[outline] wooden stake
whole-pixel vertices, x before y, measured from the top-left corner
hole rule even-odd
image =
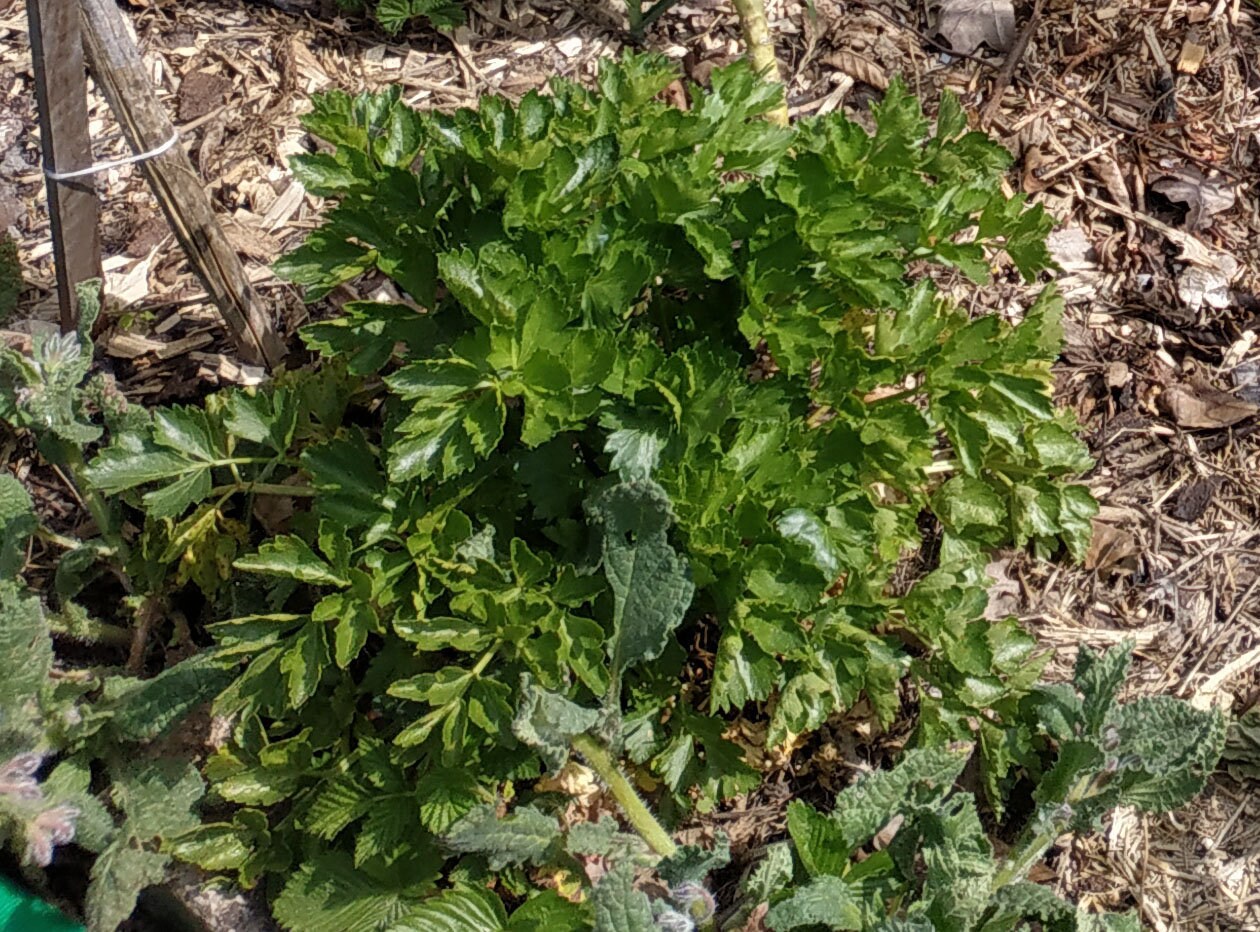
[[[92,161],[87,110],[86,77],[77,5],[63,0],[27,0],[28,22],[40,126],[43,164],[50,171],[64,173],[88,167]],[[74,331],[77,321],[75,286],[88,280],[101,278],[100,249],[98,224],[99,210],[93,176],[61,181],[46,178],[46,183],[62,330]]]
[[[203,285],[218,308],[242,358],[249,363],[274,368],[283,361],[284,347],[260,298],[249,283],[242,264],[217,223],[204,184],[182,147],[177,144],[163,153],[139,162],[172,228]],[[123,15],[114,0],[80,0],[89,66],[98,85],[117,118],[132,149],[138,153],[154,150],[170,139],[175,131],[151,84],[139,52],[127,30]]]

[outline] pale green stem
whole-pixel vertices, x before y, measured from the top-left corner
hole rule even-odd
[[[82,544],[81,540],[57,533],[41,526],[36,529],[36,534],[39,538],[47,543],[69,550],[77,549]]]
[[[994,878],[991,889],[994,893],[1007,885],[1025,878],[1033,866],[1039,862],[1049,847],[1067,828],[1066,820],[1056,819],[1028,838],[1006,859]],[[1067,794],[1064,803],[1072,807],[1092,795],[1096,775],[1089,774],[1080,778]]]
[[[123,562],[128,551],[120,536],[114,533],[110,524],[110,517],[108,505],[98,492],[85,478],[86,464],[81,451],[66,444],[67,452],[63,462],[70,474],[71,480],[80,501],[90,514],[102,538],[112,545],[123,557]]]
[[[492,659],[496,656],[503,641],[495,641],[494,643],[479,660],[471,671],[471,678],[479,678]]]
[[[783,77],[775,54],[772,36],[766,16],[764,0],[733,0],[748,51],[749,58],[757,72],[767,80],[783,83]],[[789,123],[789,116],[786,103],[770,112],[769,119],[773,122],[786,127]]]
[[[133,638],[132,631],[113,625],[107,624],[96,619],[88,617],[79,620],[72,626],[66,624],[57,618],[49,618],[49,629],[53,634],[88,643],[96,643],[114,646],[129,646]]]
[[[211,495],[218,495],[231,494],[239,491],[264,495],[270,495],[300,497],[313,497],[317,494],[317,490],[308,486],[295,486],[276,483],[267,483],[241,481],[233,485],[226,485],[217,487],[212,490]]]
[[[607,786],[631,825],[655,852],[662,857],[670,857],[676,853],[677,846],[669,834],[656,819],[627,779],[606,748],[593,737],[583,734],[572,738],[572,745]]]

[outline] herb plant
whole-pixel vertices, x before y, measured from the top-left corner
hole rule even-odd
[[[876,109],[873,135],[838,113],[783,128],[763,119],[783,98],[743,64],[721,70],[680,110],[659,99],[676,70],[658,57],[634,56],[602,68],[595,91],[562,80],[516,104],[492,97],[453,115],[415,113],[391,93],[318,97],[306,125],[333,148],[294,160],[306,189],[335,201],[323,225],[278,267],[316,299],[367,273],[389,276],[408,297],[403,303],[355,302],[302,332],[319,364],[188,406],[126,410],[86,378],[86,336],[7,362],[0,416],[22,427],[57,424],[81,437],[44,455],[68,467],[100,536],[71,542],[56,595],[63,610],[95,579],[123,586],[129,658],[138,673],[166,619],[205,649],[152,679],[104,679],[77,696],[99,730],[55,743],[64,755],[106,754],[88,739],[116,725],[115,698],[163,688],[154,721],[210,694],[231,735],[204,763],[206,818],[194,825],[192,781],[169,823],[131,827],[128,789],[115,794],[129,851],[182,858],[268,888],[280,924],[307,932],[452,928],[471,915],[487,929],[639,928],[638,922],[711,924],[715,905],[701,882],[723,856],[675,845],[668,828],[758,784],[757,759],[789,756],[831,717],[860,708],[888,726],[911,704],[921,715],[906,769],[939,764],[938,795],[910,794],[922,856],[942,843],[941,813],[963,811],[957,837],[979,858],[966,803],[949,794],[952,743],[975,745],[987,808],[1001,813],[1017,776],[1040,777],[1054,748],[1077,770],[1059,804],[1083,805],[1100,768],[1098,702],[1036,687],[1043,658],[1015,621],[984,622],[986,551],[1003,542],[1080,556],[1096,506],[1072,476],[1090,465],[1069,417],[1051,404],[1049,367],[1059,348],[1059,302],[1050,288],[1010,318],[968,314],[937,292],[942,275],[984,280],[1006,261],[1031,281],[1048,266],[1045,213],[999,193],[1009,155],[967,125],[957,100],[944,98],[934,129],[900,83]],[[924,896],[901,864],[882,857],[863,874],[844,850],[827,871],[796,837],[802,882],[870,882],[854,895],[875,915]],[[574,820],[557,788],[569,760],[589,766],[608,787],[622,819]],[[652,903],[632,884],[635,866],[653,867],[672,892]],[[1065,730],[1039,732],[1047,696],[1058,700]],[[583,900],[578,876],[594,862],[611,868]],[[753,747],[731,727],[741,720],[765,726]],[[940,527],[939,548],[918,554],[929,527]],[[67,366],[54,396],[47,356]],[[0,554],[20,569],[21,549]]]
[[[194,809],[204,793],[204,784],[193,762],[146,757],[142,749],[167,734],[191,708],[206,701],[227,683],[222,671],[199,657],[148,679],[83,670],[77,675],[55,675],[53,635],[89,641],[110,627],[87,617],[83,609],[68,602],[56,616],[16,579],[30,537],[39,527],[28,495],[16,478],[0,473],[0,654],[5,658],[6,672],[0,683],[0,839],[18,855],[27,871],[49,866],[58,847],[71,843],[96,854],[86,895],[85,914],[92,932],[110,932],[131,915],[141,890],[162,880],[171,855],[161,850],[161,839],[186,833],[199,823]]]
[[[385,31],[392,34],[397,33],[411,21],[420,19],[440,28],[457,26],[465,21],[466,13],[460,0],[370,0],[337,0],[337,5],[347,11],[357,13],[370,12]]]

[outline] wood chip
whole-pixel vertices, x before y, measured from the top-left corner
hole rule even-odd
[[[1207,51],[1207,47],[1192,40],[1188,37],[1182,46],[1176,66],[1178,71],[1185,74],[1197,74],[1205,59]]]
[[[128,359],[134,359],[150,353],[155,353],[164,346],[163,342],[154,340],[135,334],[127,332],[118,332],[110,334],[106,341],[104,348],[107,355],[117,358]]]
[[[1212,501],[1222,481],[1220,477],[1199,478],[1186,484],[1179,492],[1172,509],[1173,516],[1180,520],[1190,522],[1198,521],[1203,515]]]

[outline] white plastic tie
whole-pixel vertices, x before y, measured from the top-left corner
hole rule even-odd
[[[44,173],[47,178],[54,181],[64,181],[96,174],[100,172],[130,164],[135,164],[159,156],[173,147],[180,137],[177,129],[170,138],[160,145],[148,151],[123,158],[97,163],[85,168],[66,172],[57,172],[45,168]]]

